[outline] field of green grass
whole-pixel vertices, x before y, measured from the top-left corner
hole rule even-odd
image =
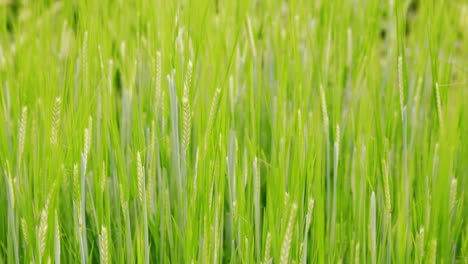
[[[0,264],[41,263],[246,263],[277,264],[296,263],[468,263],[468,1],[464,0],[64,0],[0,0]]]

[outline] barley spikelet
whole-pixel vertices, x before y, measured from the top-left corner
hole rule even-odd
[[[360,264],[360,245],[358,242],[355,249],[355,262],[353,263]]]
[[[127,58],[126,57],[126,44],[123,40],[120,45],[120,53],[123,59]]]
[[[301,242],[299,246],[299,255],[297,256],[305,256],[304,253],[304,246],[305,248],[304,242]],[[294,263],[298,263],[294,260],[293,261]]]
[[[424,229],[425,228],[421,227],[419,232],[417,240],[418,245],[418,263],[422,263],[423,262],[424,254]]]
[[[351,69],[352,59],[353,43],[352,30],[349,26],[347,29],[347,66]]]
[[[285,192],[284,197],[284,208],[287,208],[289,205],[289,200],[290,196],[288,192]]]
[[[340,126],[338,123],[336,126],[336,135],[335,148],[336,154],[335,152],[336,158],[336,162],[338,161],[340,149]]]
[[[108,264],[109,262],[109,256],[108,241],[108,237],[107,230],[105,226],[102,226],[101,233],[99,236],[99,240],[100,256],[100,263],[104,264]]]
[[[271,235],[269,231],[267,234],[265,245],[264,263],[265,264],[270,264],[271,262],[271,258],[270,254],[271,248]]]
[[[399,56],[398,59],[398,75],[399,91],[399,95],[400,109],[402,112],[402,116],[403,118],[404,100],[404,84],[403,65],[403,61],[402,56]]]
[[[150,210],[151,214],[154,214],[156,211],[156,207],[155,190],[156,186],[155,182],[155,178],[151,170],[150,170],[148,174],[149,174],[148,180],[147,195],[148,199],[146,200],[148,201],[150,206]]]
[[[120,203],[122,207],[122,209],[125,213],[128,208],[128,206],[124,191],[123,192],[123,187],[121,183],[119,183],[119,195]]]
[[[52,120],[52,124],[50,141],[53,146],[56,146],[58,143],[58,129],[60,124],[61,104],[61,98],[59,97],[57,97],[54,104]]]
[[[140,152],[138,152],[137,155],[137,173],[138,189],[140,202],[143,204],[144,201],[145,183],[144,168],[142,164]]]
[[[439,121],[440,127],[443,128],[444,121],[443,120],[441,105],[441,99],[439,85],[440,84],[436,83],[436,96],[437,106],[437,110]]]
[[[54,216],[54,224],[55,222],[54,229],[54,249],[55,263],[60,263],[61,246],[60,237],[60,230],[59,221],[57,213],[57,211],[55,211]]]
[[[81,190],[81,185],[78,170],[78,164],[74,164],[73,171],[73,200],[78,206],[78,202],[79,204],[81,198],[80,194]]]
[[[187,152],[190,141],[191,125],[191,111],[189,99],[189,91],[191,83],[192,73],[192,63],[193,62],[189,61],[184,86],[182,102],[183,114],[183,127],[182,144],[184,151]]]
[[[454,214],[454,210],[456,206],[457,198],[457,179],[455,178],[454,177],[451,181],[449,199],[449,209],[451,214]]]
[[[19,155],[19,159],[20,161],[24,150],[25,141],[26,131],[27,119],[28,111],[27,106],[24,106],[22,109],[19,131],[19,147],[18,151]]]
[[[437,240],[435,239],[433,239],[430,244],[430,246],[428,258],[426,263],[431,264],[435,264],[437,259]]]
[[[215,117],[220,96],[221,90],[220,88],[217,88],[213,97],[210,109],[209,117],[207,125],[206,135],[205,142],[205,149],[207,148],[208,138],[211,132],[212,127],[214,122]]]
[[[101,176],[102,174],[100,181],[100,189],[101,193],[105,194],[105,190],[107,185],[107,181],[106,164],[104,160],[102,163],[102,167]]]
[[[323,118],[324,124],[324,130],[328,132],[329,122],[327,110],[326,100],[324,91],[322,85],[319,85],[320,89],[321,105]]]
[[[44,252],[46,244],[46,240],[48,227],[48,218],[49,202],[49,198],[46,202],[45,206],[41,213],[40,222],[38,230],[38,241],[39,255],[39,259],[42,259]]]
[[[310,227],[314,205],[314,199],[310,198],[308,204],[308,210],[306,216],[306,234],[307,234]]]
[[[161,60],[161,52],[159,51],[157,51],[156,56],[156,63],[155,61],[156,66],[156,70],[155,97],[156,110],[158,111],[162,111],[162,108],[161,79],[162,72],[161,67],[162,69]]]
[[[386,225],[390,225],[391,223],[391,214],[392,210],[391,205],[391,200],[389,182],[388,171],[387,166],[385,160],[382,160],[382,164],[384,188],[384,200],[386,212],[385,216],[386,220]]]
[[[296,215],[297,209],[297,204],[293,203],[291,210],[287,227],[283,241],[281,249],[280,264],[285,264],[289,263],[289,256],[290,250],[293,231],[293,227]]]
[[[30,245],[29,240],[30,242],[29,238],[29,234],[27,226],[27,222],[26,221],[22,216],[21,221],[21,228],[24,240],[26,245],[28,246]]]
[[[91,136],[90,132],[88,128],[87,127],[84,131],[84,149],[83,154],[84,168],[84,172],[86,172],[87,164],[91,141]]]

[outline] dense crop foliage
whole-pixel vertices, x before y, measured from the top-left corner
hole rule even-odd
[[[468,167],[468,3],[464,0],[364,0],[294,0],[284,1],[242,0],[186,0],[174,1],[152,0],[0,0],[0,263],[370,263],[466,263],[468,252],[467,201]]]

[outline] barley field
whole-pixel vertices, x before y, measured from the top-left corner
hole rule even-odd
[[[44,263],[246,263],[277,264],[296,263],[468,263],[468,0],[459,0],[107,0],[0,0],[0,264]]]

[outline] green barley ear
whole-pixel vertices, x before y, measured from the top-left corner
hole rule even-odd
[[[340,147],[340,127],[338,123],[336,126],[336,138],[334,144],[334,162],[333,181],[332,192],[333,190],[332,205],[332,209],[330,233],[330,245],[333,249],[335,242],[336,219],[336,215],[337,207],[336,205],[337,201],[337,191],[338,171]]]
[[[353,43],[352,30],[349,26],[347,29],[347,64],[348,68],[351,68],[352,60]]]
[[[147,211],[146,192],[145,171],[142,163],[140,151],[137,154],[137,175],[139,198],[142,205],[143,211],[143,226],[144,244],[145,264],[149,264],[149,255],[148,234]]]
[[[391,204],[390,189],[389,184],[388,169],[385,160],[382,160],[382,164],[384,188],[384,196],[385,202],[384,200],[385,206],[385,219],[386,217],[385,223],[390,229],[391,221],[391,213],[392,211]]]
[[[143,200],[145,189],[145,183],[144,168],[142,164],[140,152],[138,152],[137,155],[137,174],[138,190],[140,202],[143,204]]]
[[[266,238],[265,247],[264,260],[264,264],[270,264],[271,262],[270,249],[271,251],[271,234],[272,233],[268,232]]]
[[[74,164],[73,171],[73,201],[78,205],[81,198],[80,191],[81,193],[81,186],[79,174],[78,169],[78,164]]]
[[[148,199],[147,200],[149,204],[150,211],[150,215],[154,215],[154,214],[156,211],[156,202],[155,195],[156,197],[155,190],[156,188],[155,177],[151,170],[150,169],[148,173],[149,175],[148,180],[147,195]]]
[[[286,231],[284,237],[281,249],[280,262],[281,264],[285,264],[289,263],[289,258],[291,243],[293,231],[293,227],[296,215],[297,209],[297,204],[293,202],[291,209],[290,215]]]
[[[424,229],[425,228],[421,227],[419,232],[417,236],[417,245],[418,253],[417,257],[418,263],[423,263],[424,253]]]
[[[29,237],[29,235],[28,228],[26,220],[22,217],[21,220],[21,228],[23,236],[26,246],[28,246],[30,245],[29,240],[30,242]]]
[[[119,200],[121,207],[122,205],[122,210],[125,212],[128,207],[127,201],[126,198],[122,184],[123,183],[119,183]]]
[[[433,239],[430,244],[429,253],[426,264],[427,263],[429,264],[433,264],[437,263],[437,240],[435,239]]]
[[[55,263],[59,264],[60,262],[61,247],[60,234],[60,228],[59,221],[56,209],[54,215],[54,224],[55,222],[54,229],[54,249]]]
[[[359,264],[360,262],[360,245],[358,242],[355,249],[355,256],[354,260],[355,259],[354,263]]]
[[[436,84],[436,96],[437,110],[439,122],[441,128],[443,128],[444,124],[444,122],[442,114],[440,92],[439,84],[437,82]]]
[[[449,206],[450,214],[453,215],[455,214],[455,209],[457,201],[457,185],[458,185],[456,177],[455,179],[454,177],[451,181],[449,199]]]
[[[91,139],[91,133],[89,129],[87,127],[84,131],[84,150],[82,155],[83,167],[83,172],[81,173],[86,173],[88,158],[89,153],[90,149]]]
[[[100,259],[100,263],[104,264],[108,264],[109,262],[109,258],[108,239],[108,235],[107,230],[105,226],[102,226],[101,230],[101,234],[99,236],[99,241]]]
[[[188,149],[190,141],[191,129],[191,111],[189,97],[189,91],[191,83],[192,75],[192,63],[193,62],[189,61],[185,80],[182,100],[183,124],[182,133],[183,131],[182,138],[182,145],[183,149],[186,153]]]
[[[398,59],[398,76],[399,92],[399,96],[400,108],[402,116],[403,119],[404,100],[404,83],[403,64],[403,60],[402,56],[399,56]]]
[[[306,216],[306,233],[307,233],[310,227],[311,222],[312,218],[312,214],[314,206],[314,199],[310,198],[308,204],[308,208]]]
[[[24,149],[26,132],[27,118],[28,114],[28,110],[27,106],[24,106],[22,109],[21,120],[20,118],[19,135],[18,155],[18,162],[22,161],[21,160]]]
[[[303,248],[302,254],[299,255],[302,256],[302,263],[304,264],[307,262],[307,258],[308,238],[308,234],[310,227],[312,219],[312,215],[314,206],[314,199],[310,198],[308,202],[308,204],[306,216],[306,222],[304,234],[303,245],[304,250]]]
[[[220,98],[221,90],[220,88],[217,88],[213,97],[210,109],[208,122],[207,125],[205,140],[205,150],[206,150],[208,142],[208,138],[211,132],[211,131],[216,115],[218,103]]]
[[[326,99],[323,87],[321,84],[319,87],[320,88],[320,92],[321,104],[323,120],[324,124],[323,124],[325,132],[326,131],[328,131],[329,127],[329,120],[327,110]]]
[[[162,69],[161,52],[157,50],[156,56],[156,60],[155,64],[156,64],[155,91],[155,99],[156,111],[162,111],[162,98],[161,81]]]
[[[50,141],[53,146],[56,146],[58,143],[58,131],[60,123],[61,105],[61,98],[59,97],[57,97],[55,101],[53,109],[52,124]]]
[[[301,242],[299,246],[299,251],[298,256],[304,256],[304,252],[303,252],[305,247],[304,244],[304,242]],[[297,264],[297,261],[296,260],[292,260],[294,261],[292,262]]]
[[[40,224],[39,222],[38,233],[38,242],[39,256],[39,260],[41,260],[43,256],[45,250],[47,233],[48,227],[48,218],[49,202],[50,202],[49,198],[48,198],[45,205],[43,210],[41,211]]]

